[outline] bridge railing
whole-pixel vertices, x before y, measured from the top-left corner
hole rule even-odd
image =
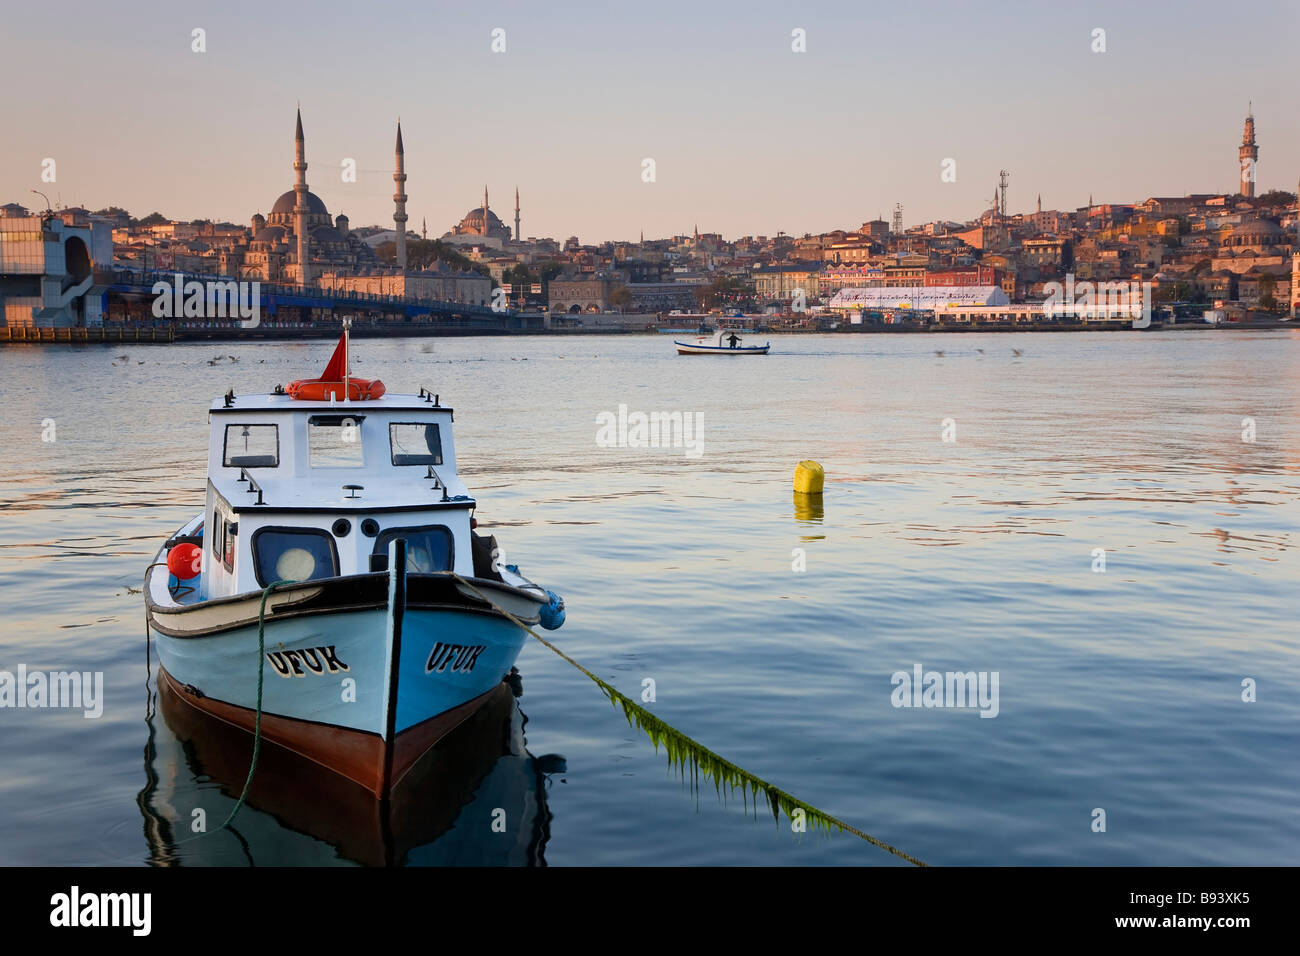
[[[347,290],[311,289],[256,280],[241,280],[230,277],[211,274],[195,274],[177,270],[147,271],[117,268],[112,271],[115,284],[126,286],[135,285],[152,289],[157,283],[164,282],[171,286],[179,274],[181,281],[220,282],[258,281],[260,293],[264,301],[269,297],[295,298],[319,302],[322,307],[335,308],[338,302],[370,303],[405,308],[428,309],[432,311],[464,313],[493,318],[510,318],[521,314],[512,310],[497,311],[488,306],[473,303]]]

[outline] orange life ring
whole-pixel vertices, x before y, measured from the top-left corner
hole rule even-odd
[[[322,379],[309,379],[291,382],[285,389],[286,393],[296,400],[318,401],[327,401],[331,399],[342,400],[344,396],[344,381],[326,381]],[[358,401],[381,398],[385,393],[386,389],[382,381],[351,378],[347,382],[347,401]]]

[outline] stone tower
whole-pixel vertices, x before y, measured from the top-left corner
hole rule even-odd
[[[1247,198],[1253,198],[1255,194],[1255,185],[1256,175],[1255,166],[1259,152],[1255,137],[1253,110],[1253,103],[1248,109],[1248,114],[1245,121],[1242,144],[1239,148],[1240,193]]]
[[[488,236],[488,215],[489,211],[488,188],[485,183],[482,209],[481,232],[483,236]]]
[[[399,271],[405,272],[407,265],[406,234],[406,223],[408,218],[405,209],[407,197],[404,185],[407,179],[404,169],[404,151],[399,119],[397,126],[395,153],[395,172],[393,178],[397,188],[393,197],[395,205],[394,219],[395,227],[396,264]]]
[[[295,161],[293,165],[296,176],[294,188],[296,201],[294,208],[294,228],[296,241],[299,285],[306,287],[310,284],[309,237],[307,232],[306,219],[308,211],[308,187],[306,179],[305,141],[299,108],[297,113],[295,139]]]
[[[517,242],[522,239],[520,223],[520,211],[519,190],[516,186],[516,193],[514,237]]]

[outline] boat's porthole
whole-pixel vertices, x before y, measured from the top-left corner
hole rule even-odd
[[[337,538],[341,538],[347,536],[351,530],[351,523],[346,519],[340,518],[335,521],[332,526],[332,533]]]
[[[364,535],[370,537],[374,537],[378,535],[380,529],[377,521],[372,518],[365,518],[361,524],[361,530]]]
[[[278,558],[276,565],[276,574],[279,579],[289,581],[303,581],[311,579],[316,566],[316,560],[309,550],[301,548],[289,548]]]

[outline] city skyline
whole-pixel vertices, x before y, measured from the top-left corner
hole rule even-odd
[[[991,17],[946,4],[890,12],[889,24],[869,22],[859,9],[835,4],[813,11],[784,11],[767,6],[658,14],[643,24],[618,11],[428,10],[401,3],[364,17],[339,4],[266,11],[246,5],[194,11],[150,6],[130,23],[84,4],[72,7],[94,40],[63,43],[55,75],[8,104],[11,146],[0,160],[0,199],[34,205],[38,188],[62,205],[123,206],[139,217],[156,210],[170,218],[248,221],[292,176],[288,114],[300,100],[309,134],[310,189],[357,225],[392,224],[392,129],[402,116],[410,223],[429,222],[432,237],[451,229],[489,182],[498,196],[521,190],[525,235],[596,242],[708,232],[731,236],[815,233],[852,227],[904,205],[904,223],[973,219],[989,207],[999,169],[1011,170],[1008,211],[1075,208],[1096,202],[1137,202],[1149,196],[1232,191],[1242,123],[1252,100],[1260,151],[1257,192],[1294,188],[1300,176],[1300,131],[1288,122],[1286,61],[1300,15],[1274,2],[1257,12],[1262,25],[1240,63],[1200,26],[1209,4],[1183,4],[1177,21],[1105,2],[1067,13],[1034,9]],[[10,15],[15,34],[50,35],[56,22],[49,13],[27,7]],[[9,56],[18,76],[44,69],[49,54],[31,42]],[[1216,77],[1204,91],[1188,96],[1188,69]],[[56,182],[40,182],[45,158],[57,161]],[[806,30],[807,53],[791,50],[794,29]],[[345,158],[356,160],[356,183],[341,181]],[[956,182],[940,181],[945,159],[956,160]],[[1106,52],[1092,53],[1096,28],[1106,29]],[[205,53],[192,52],[194,28],[204,29]],[[645,158],[655,160],[655,182],[641,181]],[[349,31],[339,31],[331,11],[349,18]]]

